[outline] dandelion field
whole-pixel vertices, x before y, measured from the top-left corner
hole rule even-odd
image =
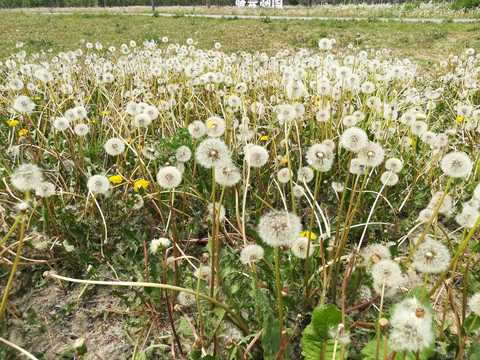
[[[124,39],[119,46],[85,42],[69,51],[28,54],[20,42],[15,55],[0,63],[1,125],[0,239],[1,249],[0,359],[15,359],[22,355],[35,359],[96,359],[479,359],[480,295],[478,226],[480,222],[479,82],[480,56],[472,46],[444,56],[426,72],[410,59],[393,56],[391,51],[337,43],[336,39],[317,37],[314,48],[289,50],[278,48],[276,52],[226,51],[219,41],[204,50],[191,37],[181,44],[165,36],[142,42]],[[57,325],[77,322],[90,300],[113,300],[104,310],[81,321],[94,324],[85,336],[40,343]],[[120,319],[121,347],[99,355],[97,333],[105,332],[113,319]],[[43,288],[56,289],[55,295],[68,300],[57,309],[39,310],[37,294]]]

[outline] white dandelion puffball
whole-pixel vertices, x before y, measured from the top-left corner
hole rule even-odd
[[[400,159],[396,158],[389,158],[385,163],[385,169],[389,171],[391,171],[395,173],[399,173],[402,169],[403,167],[403,163]]]
[[[165,166],[160,169],[157,174],[157,181],[161,187],[168,189],[172,189],[180,185],[182,178],[182,174],[179,169],[174,166]]]
[[[15,170],[11,176],[11,182],[14,187],[21,191],[24,191],[34,189],[43,182],[43,175],[41,169],[37,165],[28,163],[21,165]]]
[[[239,182],[241,178],[241,174],[236,165],[230,162],[221,165],[216,168],[215,179],[218,184],[222,186],[230,187],[235,185]]]
[[[462,152],[452,152],[445,155],[442,159],[440,163],[441,168],[443,172],[447,175],[451,177],[460,178],[467,177],[470,173],[472,169],[472,162],[470,158],[466,153]]]
[[[420,245],[417,250],[414,254],[412,258],[412,266],[422,273],[429,273],[434,274],[439,273],[443,271],[448,267],[450,260],[450,255],[449,251],[447,247],[441,243],[430,238],[426,238]]]
[[[122,154],[125,150],[125,146],[124,141],[118,138],[109,138],[104,145],[105,150],[108,155],[114,156]]]
[[[308,167],[302,167],[298,169],[297,175],[298,181],[302,183],[307,183],[311,182],[314,178],[314,173],[312,169]]]
[[[16,97],[13,103],[13,109],[17,110],[18,112],[25,113],[31,112],[35,109],[35,104],[29,97],[24,95],[19,95],[21,96]]]
[[[260,245],[254,244],[250,244],[243,248],[240,254],[240,260],[243,264],[247,265],[252,263],[256,263],[262,259],[264,255],[264,250]]]
[[[279,182],[284,184],[290,182],[290,181],[292,178],[292,173],[290,169],[286,168],[283,168],[279,170],[277,174],[277,178]]]
[[[91,177],[90,178],[87,183],[88,190],[95,194],[106,194],[110,188],[110,182],[108,178],[106,176],[102,175],[95,175]]]
[[[215,138],[208,138],[200,143],[196,150],[196,158],[198,163],[202,166],[206,168],[218,167],[226,163],[231,161],[229,154],[229,150],[225,142]]]
[[[389,334],[389,343],[393,350],[398,351],[419,351],[429,346],[434,339],[432,328],[432,317],[427,311],[422,315],[418,314],[410,309],[404,307],[399,304],[397,309],[394,312],[390,320],[390,323],[392,328]]]
[[[309,247],[309,242],[307,237],[298,237],[294,242],[291,247],[291,249],[293,253],[297,258],[306,259],[307,257],[307,251],[308,253],[308,257],[312,256],[314,251],[313,250],[313,243],[314,242],[310,241],[310,245]]]
[[[340,138],[340,146],[344,148],[349,151],[358,152],[368,145],[368,137],[364,130],[356,127],[351,127],[344,131]]]
[[[177,149],[176,153],[176,157],[178,161],[183,163],[189,161],[191,158],[192,153],[189,147],[185,146],[181,146]]]
[[[262,240],[267,244],[273,247],[291,245],[298,237],[301,231],[301,222],[299,217],[289,212],[284,211],[282,212],[270,212],[261,217],[258,227],[258,233]]]
[[[158,251],[159,250],[166,249],[171,245],[171,241],[167,238],[162,237],[162,238],[153,239],[150,244],[150,251],[152,254],[156,254]]]
[[[192,138],[197,139],[205,135],[206,129],[205,124],[202,122],[197,120],[188,125],[188,130],[189,132],[192,137]]]
[[[55,186],[53,183],[46,181],[48,182],[40,182],[35,188],[35,194],[40,197],[49,197],[55,194]]]
[[[214,138],[218,138],[224,134],[226,129],[226,124],[225,122],[222,118],[215,116],[208,118],[205,123],[206,130],[206,134],[210,137]]]
[[[88,134],[89,130],[89,129],[88,125],[81,123],[82,124],[78,124],[74,127],[74,131],[76,135],[80,136],[84,136]]]
[[[151,124],[152,120],[150,116],[146,114],[142,113],[137,115],[136,115],[134,119],[134,125],[137,127],[141,128],[145,128],[149,126]]]
[[[68,129],[70,124],[70,122],[64,117],[56,117],[53,123],[53,127],[57,130],[60,131],[64,131]]]
[[[383,260],[390,260],[391,258],[391,254],[388,248],[385,246],[381,244],[371,244],[361,250],[361,255],[365,260],[368,263],[375,264],[380,261]]]
[[[245,155],[245,160],[249,166],[254,167],[260,167],[264,166],[267,162],[269,158],[269,154],[267,150],[263,147],[259,145],[246,144],[244,151]]]
[[[387,171],[387,172],[382,173],[380,180],[385,186],[394,186],[398,183],[399,179],[399,176],[395,173],[391,171]]]

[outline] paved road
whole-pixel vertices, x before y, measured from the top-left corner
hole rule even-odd
[[[400,22],[423,23],[441,23],[445,22],[464,23],[480,22],[480,19],[449,19],[427,18],[374,18],[352,17],[314,17],[292,16],[269,16],[267,17],[273,20],[314,20],[325,21],[329,20],[364,21],[373,20],[387,22],[391,21]],[[185,17],[223,18],[255,19],[261,19],[267,16],[245,15],[230,15],[208,14],[184,14]],[[64,12],[60,13],[52,12],[42,12],[41,15],[62,15],[85,14],[93,15],[98,13],[82,13]],[[153,16],[153,13],[107,13],[113,15],[136,16]],[[160,13],[156,16],[167,17],[173,17],[178,16],[177,14],[165,13]],[[40,14],[38,13],[28,13],[31,14]]]

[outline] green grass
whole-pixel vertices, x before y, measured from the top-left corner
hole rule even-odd
[[[315,21],[260,19],[218,19],[178,17],[172,18],[137,16],[103,15],[40,15],[4,12],[0,18],[0,28],[3,40],[0,44],[0,58],[4,59],[15,51],[15,45],[18,41],[26,43],[25,50],[29,53],[52,48],[53,52],[73,50],[81,45],[81,39],[91,42],[101,42],[105,47],[111,45],[118,46],[130,40],[141,42],[166,36],[173,42],[184,43],[189,36],[198,42],[198,47],[207,49],[212,48],[215,42],[221,42],[223,51],[232,52],[244,50],[250,52],[260,51],[274,54],[280,49],[316,49],[318,38],[327,37],[337,39],[339,49],[351,43],[356,44],[357,32],[361,38],[360,46],[373,48],[377,50],[385,48],[392,50],[394,55],[400,57],[410,57],[424,66],[443,58],[450,53],[458,53],[468,47],[479,48],[480,44],[478,37],[472,37],[470,29],[479,27],[471,24],[449,23],[434,24],[428,23],[409,23],[369,21]]]

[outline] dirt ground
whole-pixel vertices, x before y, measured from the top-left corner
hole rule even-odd
[[[34,354],[44,354],[46,359],[72,358],[73,353],[64,352],[76,339],[84,339],[87,349],[87,354],[83,359],[121,359],[127,357],[133,347],[126,339],[124,327],[123,315],[111,312],[114,310],[119,311],[123,310],[122,302],[111,293],[111,289],[102,287],[93,288],[89,287],[85,296],[77,301],[84,287],[76,285],[66,286],[64,292],[58,284],[52,282],[36,293],[28,293],[17,299],[12,299],[15,305],[29,320],[27,325],[15,326],[8,330],[9,334],[9,340],[22,347]]]

